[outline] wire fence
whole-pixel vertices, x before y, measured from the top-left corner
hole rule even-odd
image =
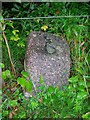
[[[90,15],[79,15],[81,16],[77,15],[75,16],[52,16],[40,17],[36,17],[24,18],[1,18],[0,20],[26,20],[39,19],[52,19],[65,18],[81,18],[79,17],[88,18],[90,17]]]

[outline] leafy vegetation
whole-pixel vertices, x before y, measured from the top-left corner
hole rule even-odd
[[[20,19],[11,20],[5,19],[7,20],[1,20],[2,24],[3,39],[2,42],[2,54],[3,52],[2,61],[4,63],[0,63],[0,67],[3,69],[2,75],[3,81],[4,79],[2,94],[3,92],[2,105],[2,117],[5,118],[85,118],[90,119],[90,103],[89,105],[90,97],[90,77],[89,73],[90,65],[89,66],[90,60],[90,55],[89,57],[90,52],[89,48],[90,44],[90,35],[88,29],[90,25],[88,17],[73,17],[73,16],[86,15],[88,15],[88,10],[90,6],[88,3],[66,3],[61,3],[9,3],[3,3],[2,10],[2,14],[3,18],[32,18],[36,19],[25,19],[18,20]],[[32,91],[32,82],[27,82],[28,73],[24,71],[24,61],[26,48],[27,38],[31,31],[45,31],[59,35],[65,37],[70,47],[71,59],[71,72],[69,80],[69,85],[62,88],[64,89],[54,88],[51,86],[47,89],[43,82],[43,80],[41,77],[41,85],[38,89],[42,92],[37,92],[36,96],[30,97],[27,101],[23,94],[23,90]],[[72,17],[50,18],[34,18],[36,17],[42,17],[45,16],[71,16]],[[11,54],[11,59],[9,58]]]

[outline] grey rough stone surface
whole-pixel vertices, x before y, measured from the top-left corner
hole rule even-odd
[[[29,74],[32,79],[32,80],[36,87],[38,87],[40,84],[40,76],[43,76],[46,86],[59,86],[59,87],[63,85],[67,85],[68,83],[68,79],[70,71],[70,52],[69,47],[67,43],[64,39],[49,33],[43,32],[38,31],[40,32],[33,31],[35,32],[31,32],[28,38],[27,48],[26,53],[25,61],[27,69],[25,70],[27,70]],[[56,52],[52,54],[49,54],[45,49],[46,41],[46,37],[50,39],[52,41],[51,45],[55,48]]]

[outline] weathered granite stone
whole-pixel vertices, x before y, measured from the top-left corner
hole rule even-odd
[[[32,79],[33,82],[36,87],[37,88],[40,84],[40,76],[43,76],[46,86],[59,86],[67,85],[68,83],[68,79],[70,71],[70,52],[69,47],[67,43],[64,39],[49,33],[38,31],[40,32],[31,32],[28,38],[27,48],[26,53],[25,61],[26,63],[26,67],[29,74]],[[50,45],[48,48],[48,44]]]

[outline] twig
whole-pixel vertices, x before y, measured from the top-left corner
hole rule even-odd
[[[8,41],[4,32],[3,33],[3,37],[6,43],[6,46],[8,50],[8,53],[10,61],[13,74],[16,76],[16,73],[13,62],[12,61],[10,50],[8,43]]]

